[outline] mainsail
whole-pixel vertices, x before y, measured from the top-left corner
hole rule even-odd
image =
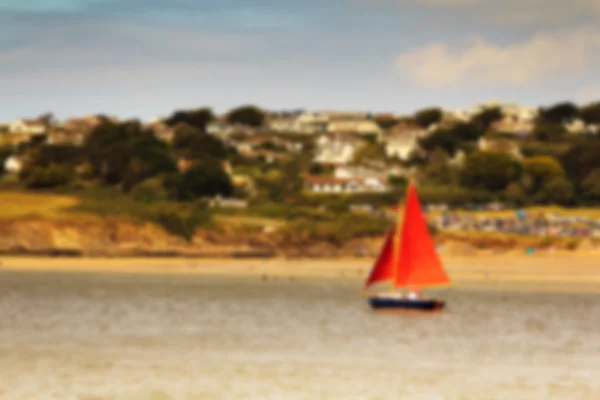
[[[450,280],[444,270],[428,228],[414,184],[410,182],[404,208],[404,217],[401,229],[392,229],[388,235],[381,252],[366,282],[367,287],[377,282],[390,281],[394,287],[419,287],[443,285],[449,284]]]

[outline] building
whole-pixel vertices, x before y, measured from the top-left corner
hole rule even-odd
[[[339,132],[334,134],[327,134],[320,136],[316,143],[317,146],[314,161],[315,163],[335,165],[344,165],[350,163],[352,160],[356,151],[359,148],[365,144],[364,140],[354,133],[343,133]]]
[[[327,132],[355,132],[362,135],[374,135],[378,138],[382,135],[382,130],[376,122],[372,120],[362,120],[344,119],[339,120],[334,120],[329,122],[327,126]]]
[[[523,157],[519,147],[515,142],[510,140],[504,139],[493,139],[482,137],[478,142],[478,149],[481,151],[491,151],[507,153],[513,156],[518,159],[522,159]]]
[[[317,134],[325,131],[329,120],[328,116],[322,113],[305,111],[298,114],[285,115],[281,116],[277,116],[269,120],[268,125],[272,131],[286,133],[294,133],[310,135]]]
[[[22,159],[15,155],[11,155],[5,160],[4,165],[4,169],[7,173],[12,174],[17,174],[22,170],[23,164]]]
[[[304,180],[306,190],[314,193],[331,194],[373,193],[384,192],[388,191],[390,188],[388,183],[386,180],[377,178],[338,178],[330,176],[307,176]]]
[[[426,137],[429,131],[424,129],[420,126],[409,122],[403,121],[390,128],[382,140],[385,146],[386,155],[391,158],[399,158],[405,160],[414,152],[420,151],[419,139]]]
[[[45,134],[47,129],[47,125],[43,121],[37,120],[30,120],[20,119],[13,122],[9,125],[9,133],[16,135],[38,135]]]

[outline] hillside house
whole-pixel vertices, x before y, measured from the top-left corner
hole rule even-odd
[[[9,133],[16,135],[41,135],[46,133],[47,127],[46,122],[39,120],[30,120],[20,119],[13,122],[9,125]]]
[[[11,155],[5,160],[4,165],[4,170],[9,174],[18,174],[21,170],[23,166],[23,162],[22,162],[21,158],[15,155]]]
[[[295,114],[275,117],[269,120],[268,125],[271,130],[276,132],[295,133],[309,135],[320,133],[325,131],[329,120],[328,116],[322,113],[305,111],[298,114]]]
[[[353,133],[336,133],[334,134],[330,134],[322,135],[316,142],[317,147],[314,162],[322,164],[343,165],[347,164],[351,162],[357,149],[364,145],[365,142],[357,135]]]
[[[82,146],[87,136],[84,132],[78,131],[72,131],[62,128],[53,128],[48,134],[46,138],[46,143],[50,145],[65,145]]]
[[[389,185],[386,180],[377,178],[338,178],[330,176],[307,176],[304,180],[306,190],[314,193],[333,194],[369,193],[385,192],[390,189]]]
[[[510,154],[519,160],[523,158],[522,154],[518,145],[513,141],[505,139],[494,139],[483,137],[478,141],[478,149],[481,151],[490,151],[501,152]]]
[[[334,120],[329,122],[327,126],[327,132],[354,132],[363,135],[375,135],[378,139],[382,134],[382,130],[376,122],[372,120],[364,120],[344,119],[339,120]]]
[[[401,122],[388,130],[387,134],[382,139],[385,145],[385,150],[388,157],[393,158],[398,158],[406,160],[413,152],[420,151],[419,140],[427,135],[428,131],[417,125],[409,122]]]
[[[528,120],[519,120],[512,117],[505,117],[503,120],[494,122],[490,127],[492,131],[513,134],[517,136],[529,136],[533,131],[535,127],[535,122]]]

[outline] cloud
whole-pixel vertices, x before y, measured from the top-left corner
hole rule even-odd
[[[427,87],[436,87],[481,84],[502,84],[514,86],[522,86],[551,79],[580,77],[593,66],[600,66],[600,31],[593,29],[584,29],[564,34],[538,34],[529,40],[504,46],[497,45],[480,38],[473,40],[469,46],[463,50],[451,47],[444,43],[433,43],[421,48],[410,50],[398,56],[395,63],[395,70],[415,83]]]

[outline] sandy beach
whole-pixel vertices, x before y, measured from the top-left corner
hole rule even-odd
[[[290,280],[304,278],[317,278],[322,277],[363,279],[371,268],[373,260],[369,258],[333,259],[215,259],[193,258],[84,258],[4,257],[0,266],[0,271],[14,271],[41,272],[48,271],[110,273],[172,274],[229,275],[254,275],[263,280],[274,279]],[[453,282],[460,286],[475,284],[539,284],[557,286],[566,285],[577,288],[577,291],[600,291],[600,265],[598,255],[592,253],[564,252],[565,253],[530,255],[508,255],[446,256],[441,258]]]

